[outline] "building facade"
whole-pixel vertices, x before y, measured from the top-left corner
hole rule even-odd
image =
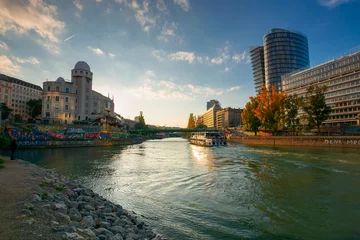
[[[26,102],[32,99],[41,99],[42,94],[42,90],[40,86],[12,77],[0,73],[0,103],[6,103],[9,108],[13,110],[12,113],[13,116],[18,115],[22,120],[26,120],[31,118],[31,109],[28,108]]]
[[[222,108],[219,105],[215,104],[203,114],[203,117],[204,125],[209,128],[216,128],[216,112]]]
[[[256,94],[260,92],[263,86],[265,86],[265,73],[264,54],[264,47],[262,46],[258,46],[256,47],[251,47],[250,49],[250,53],[252,68],[254,82]]]
[[[43,83],[43,105],[42,116],[45,122],[50,123],[58,122],[59,123],[70,124],[76,121],[85,121],[99,118],[99,116],[104,116],[109,114],[114,116],[114,101],[111,99],[97,92],[92,89],[93,74],[90,70],[89,65],[85,62],[81,61],[75,64],[74,70],[71,70],[71,81],[65,81],[64,78],[60,77],[55,81],[47,81]]]
[[[214,105],[221,106],[219,101],[217,100],[211,100],[207,102],[207,108],[206,109],[208,110],[214,106]]]
[[[229,128],[236,127],[240,127],[241,125],[241,114],[242,110],[240,108],[238,109],[228,107],[217,111],[216,114],[216,128],[219,129]]]
[[[264,36],[264,54],[265,76],[265,83],[267,88],[270,89],[274,85],[278,91],[282,90],[281,89],[281,76],[299,69],[309,67],[310,63],[309,58],[308,41],[306,36],[301,33],[293,32],[288,30],[280,29],[272,29],[268,34]]]
[[[282,77],[282,89],[289,94],[295,94],[301,96],[305,96],[308,86],[326,86],[325,99],[327,104],[332,107],[332,112],[328,120],[325,121],[324,124],[330,126],[341,124],[354,125],[360,125],[359,121],[360,115],[360,52],[357,52],[350,55],[336,59],[308,69],[287,74]]]

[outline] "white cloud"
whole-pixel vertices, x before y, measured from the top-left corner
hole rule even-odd
[[[154,50],[153,52],[152,50],[152,55],[160,61],[164,61],[166,56],[166,55],[165,51],[161,50]]]
[[[7,44],[5,42],[1,41],[0,42],[0,50],[3,51],[7,51],[9,49]]]
[[[217,64],[218,65],[223,63],[224,61],[224,59],[220,57],[215,58],[211,59],[211,63]]]
[[[250,57],[247,51],[244,51],[244,52],[240,54],[236,54],[232,56],[232,60],[236,63],[240,64],[242,63],[249,64],[250,62]]]
[[[230,70],[229,66],[228,68],[227,66],[224,70],[224,72],[229,72]]]
[[[156,77],[155,73],[153,71],[149,70],[146,72],[146,75],[152,77]]]
[[[103,1],[104,0],[96,0],[97,3],[99,3]]]
[[[188,61],[189,63],[193,63],[196,58],[195,54],[192,52],[188,52],[180,51],[169,55],[169,59],[172,60],[177,60]]]
[[[40,62],[34,57],[24,58],[14,57],[15,56],[11,57],[16,61],[20,63],[27,63],[32,64],[36,65],[34,64],[39,64]]]
[[[135,18],[137,21],[142,27],[145,32],[149,32],[151,28],[155,26],[156,22],[156,19],[150,16],[148,12],[149,12],[149,2],[148,0],[144,0],[143,2],[143,6],[141,9],[136,0],[133,0],[131,4],[131,8],[135,10]]]
[[[165,4],[164,0],[156,0],[156,5],[157,9],[163,12],[166,12],[167,10],[167,8]]]
[[[83,10],[83,6],[80,1],[81,0],[73,0],[73,2],[76,7],[78,11],[82,12]]]
[[[235,63],[240,63],[241,62],[241,58],[240,55],[236,54],[235,54],[232,58]]]
[[[15,65],[7,56],[1,55],[0,56],[0,60],[1,72],[10,75],[14,75],[18,74],[20,70],[18,65]]]
[[[90,46],[87,47],[94,53],[98,55],[104,55],[104,53],[101,49],[97,48],[94,48]]]
[[[187,12],[188,10],[189,12],[190,6],[189,0],[174,0],[174,3],[180,6],[183,10]]]
[[[167,21],[164,25],[160,34],[157,38],[159,40],[163,41],[168,42],[171,40],[177,40],[180,42],[182,42],[182,38],[176,35],[175,32],[177,30],[178,26],[178,24],[174,22],[170,24],[167,23]]]
[[[49,51],[54,54],[58,54],[60,53],[60,49],[58,45],[52,43],[46,42],[39,40],[37,40],[37,43],[42,46],[46,48]]]
[[[57,14],[57,7],[46,3],[42,0],[31,0],[26,4],[22,1],[4,0],[0,0],[0,34],[5,34],[10,31],[20,34],[30,33],[34,32],[44,39],[54,43],[59,43],[60,41],[58,36],[64,31],[65,23],[61,21],[54,19]]]
[[[232,87],[226,90],[226,92],[230,92],[239,90],[240,88],[240,86],[236,86]]]
[[[339,6],[339,5],[348,3],[352,0],[318,0],[318,3],[323,6],[330,7],[328,8],[333,8]]]
[[[112,53],[109,53],[109,57],[112,58],[114,58],[116,55]]]
[[[112,11],[112,9],[108,7],[105,11],[106,14],[110,15]]]

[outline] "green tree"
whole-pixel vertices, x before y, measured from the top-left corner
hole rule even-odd
[[[12,109],[8,108],[7,104],[5,103],[0,103],[1,117],[3,119],[7,119],[10,114],[12,111]]]
[[[194,113],[190,113],[190,116],[189,116],[187,128],[191,128],[189,129],[195,128],[195,120],[193,114]]]
[[[20,114],[15,114],[14,117],[14,121],[17,122],[22,122],[23,120]]]
[[[284,103],[285,114],[284,115],[284,122],[288,129],[294,132],[298,131],[300,127],[300,118],[298,115],[298,110],[301,104],[302,100],[296,95],[290,95],[285,98]]]
[[[41,115],[42,111],[42,100],[40,99],[32,99],[28,101],[27,100],[26,104],[29,109],[29,112],[32,118],[36,118],[37,116]]]
[[[246,105],[241,115],[244,128],[245,131],[251,131],[255,133],[255,137],[257,134],[258,128],[261,126],[261,122],[258,117],[255,116],[255,110],[258,106],[258,103],[255,97],[250,97],[250,100]]]
[[[309,129],[313,129],[316,127],[318,133],[320,133],[320,127],[323,122],[328,119],[331,112],[331,107],[327,105],[326,105],[324,92],[326,91],[326,86],[319,86],[313,87],[315,86],[310,86],[307,90],[306,96],[304,101],[303,104],[303,109],[305,113],[305,119],[308,125]]]
[[[145,121],[142,110],[140,113],[139,120],[136,124],[135,122],[135,129],[138,130],[143,129],[147,129],[147,125],[146,125]]]

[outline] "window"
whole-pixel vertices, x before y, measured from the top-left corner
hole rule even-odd
[[[65,105],[65,110],[68,110],[68,105]]]
[[[69,93],[69,88],[66,88],[65,91],[67,93]]]
[[[59,114],[57,113],[55,113],[55,118],[58,118],[59,116]]]
[[[46,112],[46,117],[50,117],[50,112]]]
[[[65,117],[66,119],[68,114],[66,113],[65,113]]]
[[[56,86],[56,91],[60,91],[60,87],[58,86]]]
[[[47,89],[48,89],[49,92],[50,90],[50,86],[49,85]],[[31,92],[32,92],[32,91],[31,90]]]
[[[58,102],[59,102],[59,95],[58,97],[57,95],[55,100]]]
[[[5,95],[4,98],[6,100],[8,100],[8,95]]]
[[[50,96],[47,96],[47,101],[50,101]]]
[[[48,103],[46,109],[49,109],[49,105]]]
[[[5,93],[8,93],[8,89],[5,89]]]
[[[69,100],[67,96],[65,99],[65,102],[69,102],[67,101]]]

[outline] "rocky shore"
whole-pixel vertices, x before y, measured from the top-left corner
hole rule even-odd
[[[7,168],[13,165],[18,168],[22,169],[26,178],[23,183],[19,181],[23,186],[25,195],[21,198],[17,198],[13,211],[16,216],[7,218],[16,223],[11,225],[13,229],[17,229],[13,235],[18,234],[14,236],[6,230],[6,226],[9,222],[5,223],[0,230],[1,239],[74,239],[79,240],[83,239],[96,240],[120,240],[143,239],[154,239],[158,240],[165,239],[158,235],[137,215],[124,209],[119,205],[111,202],[78,183],[57,174],[53,172],[21,160],[13,161],[6,160],[4,169],[0,169],[0,175],[7,172]],[[0,188],[0,202],[7,191],[12,191],[12,189],[5,190]],[[2,206],[4,209],[6,216],[6,206]]]

